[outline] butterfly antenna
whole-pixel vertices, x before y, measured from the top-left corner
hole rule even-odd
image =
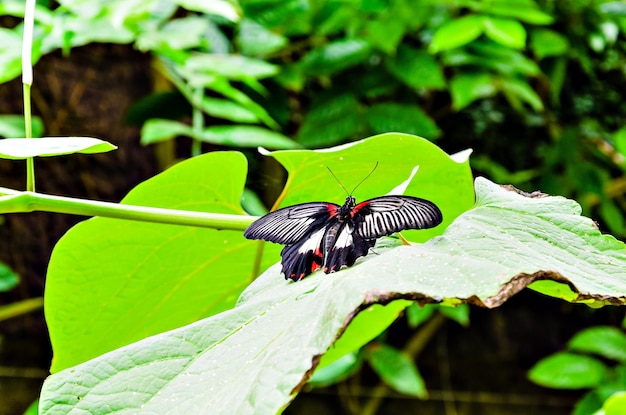
[[[350,194],[350,195],[354,195],[353,194],[360,185],[364,182],[373,174],[377,167],[379,163],[378,164],[378,160],[375,165],[371,171],[356,185]]]
[[[328,166],[326,166],[329,171],[333,177],[338,183],[346,193],[349,197],[351,195],[343,185],[332,171]]]

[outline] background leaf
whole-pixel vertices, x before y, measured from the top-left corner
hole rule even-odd
[[[118,148],[112,144],[102,140],[90,137],[43,137],[41,138],[12,138],[0,139],[0,158],[17,160],[32,157],[46,157],[78,153],[89,154],[107,152]]]
[[[478,38],[483,32],[483,17],[478,15],[469,15],[448,21],[443,24],[437,29],[429,46],[429,52],[436,53],[445,50],[456,48],[467,44]]]
[[[388,386],[399,392],[424,399],[428,396],[424,382],[413,361],[396,349],[385,344],[378,344],[368,348],[367,359],[374,370]]]
[[[620,330],[614,327],[604,326],[596,326],[584,330],[576,334],[568,343],[568,348],[573,351],[591,353],[610,359],[616,360],[622,362],[626,361],[626,335]]]
[[[589,356],[562,352],[550,356],[539,361],[529,372],[529,378],[534,382],[543,386],[562,389],[574,389],[591,388],[600,385],[606,376],[607,370],[603,363],[596,359]]]

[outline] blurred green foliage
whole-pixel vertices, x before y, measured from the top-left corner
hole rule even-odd
[[[160,90],[136,104],[130,114],[134,121],[144,123],[142,142],[146,144],[188,135],[196,142],[193,153],[199,153],[199,142],[238,148],[262,146],[271,148],[326,147],[378,133],[396,131],[420,135],[435,141],[448,151],[474,147],[477,171],[502,182],[577,198],[590,215],[601,219],[602,225],[617,236],[625,237],[626,183],[623,177],[626,134],[622,121],[626,115],[624,100],[626,52],[622,40],[626,26],[626,5],[618,1],[571,0],[566,2],[523,0],[461,1],[449,2],[397,0],[264,0],[218,1],[180,0],[90,1],[62,0],[57,3],[38,1],[34,59],[58,49],[70,54],[71,48],[95,42],[131,43],[138,49],[152,54],[156,71],[171,83],[174,96]],[[0,82],[19,76],[21,25],[1,29]],[[5,0],[0,6],[0,14],[20,17],[24,13],[22,0]],[[173,97],[182,96],[190,104],[183,114]]]
[[[543,386],[561,389],[590,389],[577,404],[573,412],[574,415],[581,415],[599,413],[605,415],[623,413],[626,406],[623,396],[626,390],[626,336],[623,331],[615,327],[605,326],[596,326],[584,330],[578,333],[568,342],[566,351],[556,353],[541,360],[529,371],[529,378],[534,382]]]

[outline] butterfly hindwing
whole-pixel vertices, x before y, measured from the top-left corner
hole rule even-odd
[[[299,280],[320,268],[323,264],[323,255],[322,248],[326,227],[323,227],[305,236],[299,241],[291,245],[286,245],[281,252],[282,264],[282,271],[286,279]]]
[[[380,238],[403,230],[414,229],[424,229],[434,227],[442,222],[442,214],[439,208],[433,203],[427,200],[409,196],[394,196],[383,196],[367,200],[356,205],[351,213],[358,233],[365,239]]]

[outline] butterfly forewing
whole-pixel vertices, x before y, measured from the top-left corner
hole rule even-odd
[[[299,241],[306,235],[324,226],[325,223],[339,207],[339,205],[323,202],[311,202],[292,206],[280,209],[270,213],[262,217],[256,221],[245,231],[244,236],[249,239],[258,239],[286,245],[290,245]]]
[[[352,216],[355,222],[357,231],[364,239],[374,239],[404,230],[413,229],[424,229],[436,226],[442,222],[442,213],[434,203],[423,199],[409,196],[382,196],[365,201],[355,206],[352,212]]]

